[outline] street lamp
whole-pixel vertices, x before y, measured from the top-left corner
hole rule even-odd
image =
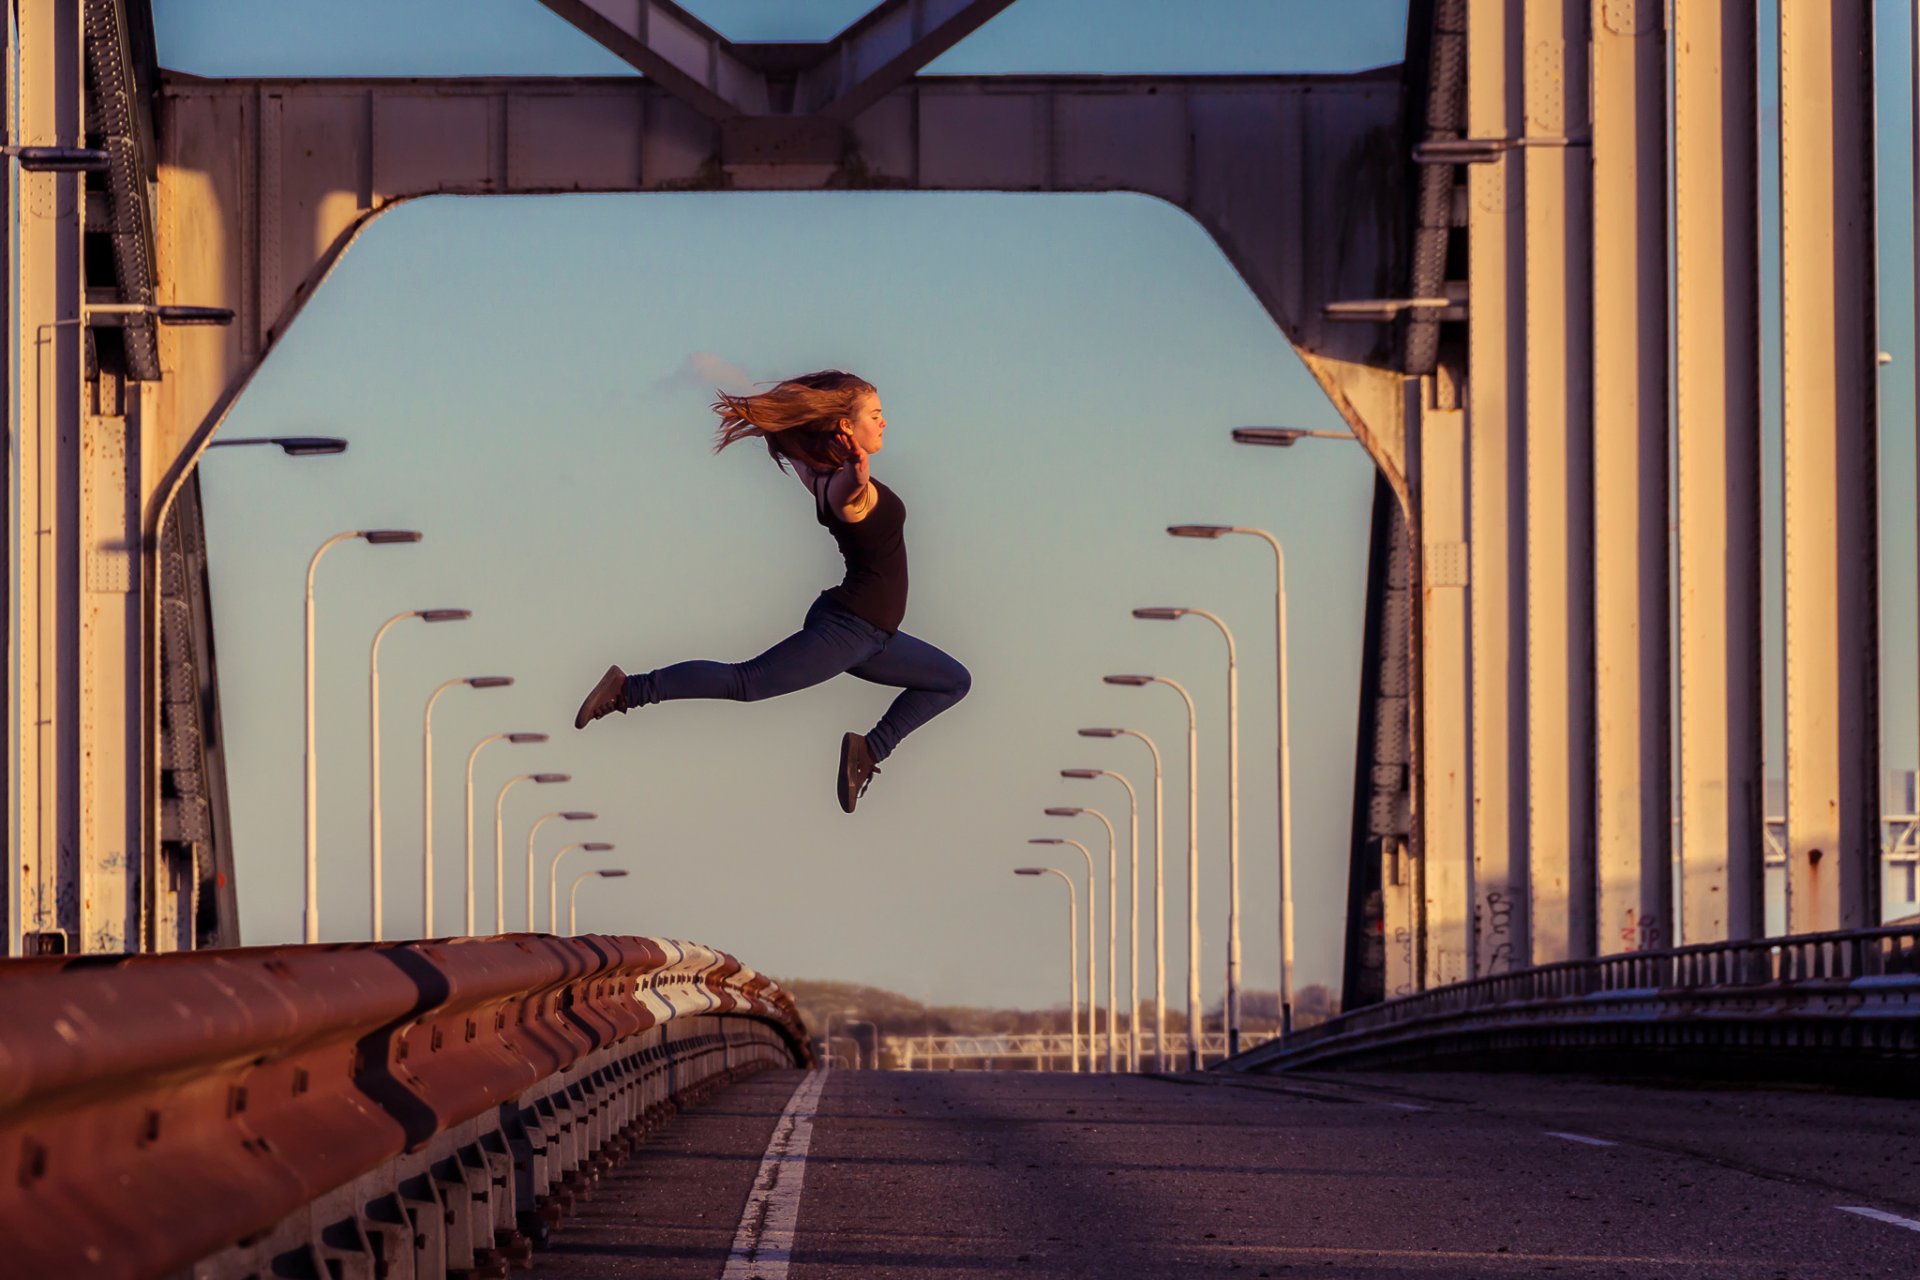
[[[110,153],[103,149],[80,147],[34,145],[7,145],[0,148],[0,154],[14,158],[22,171],[37,173],[77,173],[106,171],[110,166],[111,160]]]
[[[1229,534],[1257,537],[1265,541],[1273,552],[1275,565],[1276,635],[1277,742],[1278,849],[1280,892],[1280,1020],[1282,1036],[1291,1032],[1294,935],[1292,880],[1292,829],[1289,706],[1289,672],[1285,554],[1280,540],[1269,531],[1253,527],[1206,525],[1175,525],[1166,530],[1171,536],[1215,540]]]
[[[531,934],[535,928],[534,920],[536,895],[535,880],[535,837],[542,824],[554,819],[573,821],[597,820],[598,814],[582,811],[556,811],[542,816],[534,821],[529,831],[527,841],[526,878],[526,931]]]
[[[1234,427],[1231,433],[1234,443],[1278,447],[1291,447],[1301,439],[1314,438],[1336,439],[1357,442],[1357,437],[1347,432],[1328,431],[1312,429],[1256,426]]]
[[[1070,1010],[1070,1069],[1074,1074],[1080,1072],[1077,952],[1077,909],[1074,885],[1070,877],[1058,868],[1047,867],[1037,868],[1016,868],[1015,875],[1036,877],[1050,874],[1059,878],[1067,886],[1069,935],[1068,942]]]
[[[1083,728],[1077,731],[1081,737],[1109,739],[1125,736],[1136,738],[1147,745],[1152,755],[1154,784],[1154,829],[1155,1051],[1156,1071],[1167,1071],[1165,1047],[1165,980],[1166,976],[1164,910],[1164,804],[1162,758],[1156,744],[1145,734],[1136,730],[1120,728]],[[1136,971],[1132,1013],[1134,1028],[1137,1037],[1139,1007]],[[1137,903],[1133,918],[1134,939],[1137,951],[1138,931]]]
[[[569,936],[577,936],[577,892],[582,882],[593,877],[610,878],[623,878],[630,873],[624,869],[599,869],[582,873],[575,878],[570,889],[569,904]]]
[[[1227,712],[1229,877],[1228,954],[1225,1013],[1229,1055],[1238,1054],[1240,1041],[1240,989],[1241,985],[1240,878],[1237,649],[1232,632],[1220,616],[1201,608],[1150,607],[1132,610],[1135,619],[1174,620],[1190,615],[1202,617],[1213,623],[1225,638],[1227,649]]]
[[[1097,978],[1095,958],[1095,910],[1096,888],[1094,864],[1090,850],[1078,841],[1060,838],[1030,838],[1027,843],[1037,845],[1071,845],[1082,853],[1087,873],[1088,895],[1088,929],[1086,946],[1087,964],[1086,990],[1087,994],[1087,1069],[1090,1074],[1094,1068],[1093,1056],[1097,1038],[1095,1023],[1096,996],[1095,991]]]
[[[1099,811],[1088,807],[1049,807],[1044,811],[1047,816],[1064,817],[1093,816],[1102,822],[1108,836],[1109,860],[1107,929],[1108,955],[1106,1069],[1110,1073],[1116,1070],[1116,1011],[1115,978],[1117,966],[1116,950],[1117,874],[1116,836],[1112,823]],[[1089,1002],[1092,1007],[1095,998],[1091,982],[1094,921],[1093,916],[1093,883],[1090,871],[1089,886],[1089,961],[1090,975]],[[1090,1055],[1098,1048],[1098,1039],[1090,1039],[1089,1049]],[[1090,1036],[1095,1015],[1090,1006],[1089,1016]]]
[[[388,619],[376,632],[370,648],[369,679],[370,716],[370,837],[371,859],[371,937],[376,942],[383,940],[383,894],[379,686],[378,652],[381,641],[392,626],[407,618],[419,618],[428,623],[434,623],[469,619],[470,610],[444,608],[403,611]]]
[[[1138,909],[1139,881],[1139,850],[1138,797],[1129,779],[1114,771],[1086,768],[1060,769],[1062,778],[1089,779],[1107,776],[1119,781],[1126,789],[1129,801],[1130,865],[1129,894],[1130,919],[1129,970],[1130,1018],[1127,1042],[1127,1071],[1138,1072],[1138,1018],[1139,1014],[1138,983],[1139,914]],[[1114,1020],[1110,1002],[1109,1016],[1110,1026]],[[1110,953],[1109,971],[1113,973],[1113,958]]]
[[[426,701],[423,734],[423,938],[434,938],[433,917],[433,830],[432,715],[434,704],[445,691],[461,685],[477,689],[509,687],[513,684],[513,678],[506,676],[483,676],[451,679],[439,684]],[[469,882],[471,877],[469,857]]]
[[[549,934],[557,933],[557,866],[564,854],[575,849],[583,849],[590,852],[603,852],[610,851],[615,847],[611,842],[580,842],[564,846],[555,853],[550,861],[549,872]]]
[[[405,530],[353,530],[334,535],[321,544],[311,558],[305,580],[305,753],[304,760],[305,844],[305,908],[304,939],[309,945],[319,942],[317,871],[317,777],[315,735],[315,623],[314,578],[320,560],[327,550],[342,541],[358,538],[375,545],[419,542],[422,533]]]
[[[1197,826],[1197,718],[1192,698],[1182,684],[1169,678],[1149,675],[1110,675],[1102,678],[1105,683],[1129,687],[1142,687],[1157,683],[1173,688],[1182,698],[1187,710],[1189,755],[1188,820],[1188,903],[1189,911],[1187,997],[1188,1035],[1187,1069],[1195,1072],[1201,1068],[1200,1041],[1200,963],[1201,941],[1198,906],[1199,877]]]
[[[474,767],[478,754],[488,744],[503,740],[515,745],[539,744],[549,740],[547,734],[534,732],[499,732],[482,737],[470,751],[465,770],[465,906],[464,929],[466,936],[473,936],[475,927],[474,825]]]
[[[342,438],[319,436],[283,436],[279,437],[234,438],[211,441],[206,447],[213,448],[269,445],[279,447],[287,456],[298,457],[340,454],[348,449],[348,441]]]
[[[495,936],[504,934],[504,801],[509,790],[518,783],[530,781],[540,785],[558,784],[571,781],[571,774],[542,772],[522,774],[509,779],[502,785],[496,797],[495,828]],[[468,908],[470,918],[473,910],[473,890],[470,879]],[[544,742],[546,735],[539,735]]]

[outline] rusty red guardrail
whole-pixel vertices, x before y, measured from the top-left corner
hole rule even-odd
[[[269,947],[180,954],[6,961],[0,968],[0,1222],[10,1274],[57,1276],[249,1275],[255,1257],[305,1251],[321,1276],[323,1255],[359,1249],[376,1265],[366,1274],[426,1276],[452,1268],[502,1273],[605,1162],[601,1149],[620,1145],[698,1090],[765,1066],[808,1063],[806,1036],[790,996],[728,954],[659,938],[516,936],[407,943]]]

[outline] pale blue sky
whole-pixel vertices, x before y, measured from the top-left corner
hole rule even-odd
[[[481,920],[491,921],[491,804],[502,779],[539,768],[572,772],[567,787],[519,787],[508,800],[508,922],[519,920],[527,822],[557,807],[597,809],[601,822],[544,828],[542,855],[567,839],[611,838],[634,877],[583,889],[583,928],[697,937],[777,974],[867,981],[930,1000],[1041,1005],[1060,998],[1058,887],[1012,878],[1030,835],[1072,835],[1104,852],[1097,822],[1042,818],[1045,805],[1087,803],[1125,820],[1119,785],[1057,780],[1061,766],[1117,767],[1149,790],[1145,748],[1076,739],[1080,724],[1123,723],[1154,734],[1168,759],[1169,991],[1184,990],[1184,715],[1171,691],[1107,689],[1100,673],[1144,668],[1185,680],[1201,705],[1204,986],[1218,997],[1224,921],[1224,662],[1211,626],[1130,621],[1134,604],[1196,604],[1223,613],[1241,640],[1246,984],[1270,988],[1275,969],[1271,559],[1255,542],[1175,543],[1160,530],[1176,520],[1270,527],[1291,546],[1300,982],[1338,982],[1370,472],[1357,448],[1321,441],[1287,452],[1235,449],[1226,428],[1244,421],[1340,427],[1283,338],[1203,232],[1176,209],[1141,197],[863,194],[430,199],[383,218],[317,296],[225,426],[230,435],[328,431],[353,439],[346,457],[295,461],[264,450],[213,454],[204,467],[244,931],[250,943],[297,938],[300,906],[300,577],[313,546],[341,528],[404,525],[427,532],[420,547],[338,547],[319,575],[323,936],[366,936],[366,642],[400,608],[473,607],[471,623],[396,627],[382,648],[388,930],[409,937],[418,925],[419,713],[426,691],[451,674],[513,673],[513,690],[449,693],[436,714],[438,918],[458,921],[461,761],[478,736],[501,729],[547,730],[550,746],[488,748],[480,764]],[[709,456],[708,386],[688,370],[696,355],[717,357],[761,378],[841,364],[879,383],[894,430],[875,467],[908,500],[915,589],[906,628],[959,656],[976,676],[972,698],[904,743],[853,819],[838,813],[829,786],[839,734],[869,727],[889,695],[850,679],[759,706],[678,703],[573,732],[572,707],[608,660],[635,669],[691,657],[745,658],[787,633],[839,566],[800,489],[749,448]],[[163,63],[200,74],[620,73],[622,67],[530,0],[155,0]],[[1400,0],[1268,1],[1023,0],[934,65],[952,73],[1345,70],[1398,61],[1404,37]],[[1906,255],[1909,184],[1889,171],[1890,331],[1887,474],[1887,652],[1913,648],[1912,501]],[[860,14],[865,0],[799,5],[740,1],[687,6],[740,39],[820,38]],[[1912,760],[1913,663],[1888,661],[1889,763]],[[1888,110],[1888,143],[1904,156],[1906,115]]]

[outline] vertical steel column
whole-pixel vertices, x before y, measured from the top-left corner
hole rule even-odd
[[[1667,946],[1672,937],[1667,380],[1666,71],[1663,0],[1592,0],[1594,618],[1596,795],[1597,946],[1601,954]]]
[[[1423,874],[1420,884],[1424,922],[1424,986],[1438,986],[1467,979],[1469,968],[1469,894],[1471,761],[1468,605],[1468,499],[1464,411],[1436,403],[1445,375],[1432,375],[1407,382],[1408,437],[1421,516],[1423,690]]]
[[[20,924],[22,949],[29,952],[76,951],[80,944],[78,756],[75,746],[80,656],[74,574],[78,535],[76,469],[82,408],[84,179],[77,174],[21,173],[17,237],[18,323],[15,339],[18,435],[14,452],[18,501],[13,525],[19,571],[13,615],[18,679],[13,705],[18,745]],[[85,139],[81,0],[18,0],[19,79],[17,90],[18,145],[81,145]]]
[[[1756,0],[1689,0],[1674,12],[1674,180],[1678,549],[1680,901],[1678,944],[1758,936],[1764,930],[1763,733],[1761,577],[1760,329]]]
[[[1526,511],[1528,631],[1529,875],[1532,963],[1547,963],[1594,954],[1596,893],[1593,833],[1593,637],[1590,158],[1584,147],[1566,145],[1588,129],[1588,0],[1524,0],[1524,37],[1529,54],[1523,78],[1527,135],[1539,144],[1525,147]]]
[[[1525,860],[1517,841],[1526,826],[1527,773],[1524,512],[1525,423],[1523,166],[1519,152],[1505,151],[1495,161],[1468,167],[1469,331],[1468,394],[1472,686],[1473,884],[1474,977],[1498,973],[1524,965],[1529,952]],[[1520,0],[1472,0],[1469,7],[1467,129],[1473,138],[1511,138],[1523,131]]]
[[[1873,117],[1872,5],[1869,0],[1787,1],[1780,10],[1785,529],[1785,635],[1788,816],[1788,931],[1801,932],[1873,926],[1880,922],[1876,318]]]

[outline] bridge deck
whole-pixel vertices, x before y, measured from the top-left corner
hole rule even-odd
[[[1920,1147],[1920,1103],[1790,1093],[1686,1091],[1537,1078],[1412,1075],[1180,1081],[1097,1076],[837,1072],[822,1092],[807,1152],[790,1270],[774,1254],[736,1275],[798,1280],[999,1276],[1172,1278],[1205,1275],[1360,1277],[1864,1277],[1920,1274],[1920,1231],[1842,1210],[1847,1205],[1920,1220],[1911,1154]],[[802,1073],[777,1071],[747,1081],[675,1121],[612,1176],[542,1252],[535,1274],[554,1278],[721,1276],[764,1154]]]

